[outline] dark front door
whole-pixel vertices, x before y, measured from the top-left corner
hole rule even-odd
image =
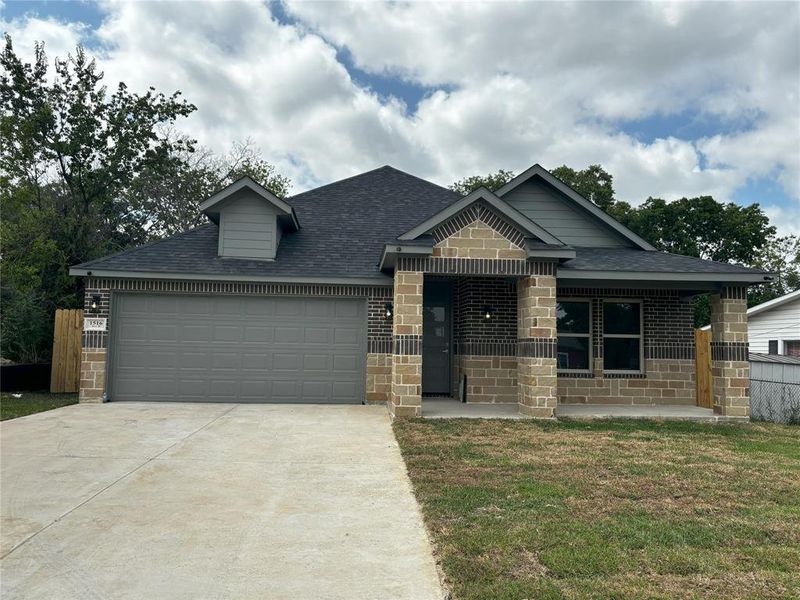
[[[426,282],[424,286],[423,305],[423,339],[422,390],[423,394],[436,395],[450,395],[451,366],[451,315],[452,297],[450,285],[445,282]]]

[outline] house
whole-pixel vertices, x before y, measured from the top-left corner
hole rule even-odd
[[[800,357],[800,289],[790,293],[750,308],[747,312],[748,330],[751,351],[757,353],[782,355]]]
[[[418,416],[427,397],[438,396],[488,403],[516,403],[524,416],[552,418],[559,403],[694,404],[693,296],[712,293],[714,410],[721,415],[746,416],[749,408],[746,288],[769,278],[763,271],[660,252],[537,164],[494,192],[482,188],[464,196],[387,166],[282,199],[245,177],[207,199],[200,207],[210,223],[171,238],[72,267],[71,275],[85,277],[87,330],[84,334],[80,399],[86,403],[106,400],[343,403],[386,403],[393,417]]]

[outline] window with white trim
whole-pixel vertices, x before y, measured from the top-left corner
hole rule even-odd
[[[557,327],[557,366],[560,371],[577,371],[588,372],[591,368],[591,300],[568,300],[558,300],[556,305]]]
[[[641,372],[643,361],[642,304],[641,300],[606,300],[603,304],[603,351],[604,371],[610,372],[635,373]]]

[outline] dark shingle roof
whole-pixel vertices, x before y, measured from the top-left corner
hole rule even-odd
[[[287,199],[297,213],[301,229],[282,237],[275,261],[219,258],[218,253],[218,227],[211,223],[161,241],[81,264],[77,268],[91,270],[181,274],[189,275],[258,277],[283,276],[290,280],[294,277],[313,277],[382,278],[378,265],[384,245],[460,199],[459,194],[388,166],[380,168],[308,191]],[[659,252],[632,249],[576,248],[576,257],[560,265],[559,272],[571,270],[670,273],[760,273],[740,266]],[[428,235],[416,243],[432,243]]]
[[[400,235],[459,199],[459,194],[388,166],[380,168],[308,191],[287,199],[296,212],[302,229],[281,238],[275,262],[238,259],[223,259],[217,256],[217,225],[209,224],[159,242],[79,265],[83,268],[113,270],[255,276],[288,275],[300,277],[380,277],[377,266],[384,244]]]
[[[561,264],[559,270],[613,271],[636,272],[669,273],[714,273],[749,274],[764,272],[738,265],[661,252],[624,248],[576,248],[576,258]]]

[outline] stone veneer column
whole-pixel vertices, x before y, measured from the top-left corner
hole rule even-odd
[[[710,299],[712,340],[711,345],[714,411],[720,415],[731,416],[748,417],[750,413],[749,390],[749,369],[747,319],[747,295],[746,288],[741,286],[725,286],[719,294],[712,294]]]
[[[521,278],[518,285],[518,399],[520,415],[541,418],[554,418],[557,403],[556,318],[556,277],[547,275]]]
[[[100,403],[106,400],[105,391],[108,330],[101,332],[82,332],[81,370],[79,398],[79,403]],[[109,318],[110,289],[103,287],[99,287],[95,281],[89,280],[85,293],[84,315],[88,317]],[[100,295],[100,305],[96,311],[91,310],[91,300],[94,295]],[[110,319],[106,322],[110,325]]]
[[[394,276],[394,303],[392,375],[389,410],[392,417],[421,417],[422,345],[423,313],[423,272],[397,270]]]

